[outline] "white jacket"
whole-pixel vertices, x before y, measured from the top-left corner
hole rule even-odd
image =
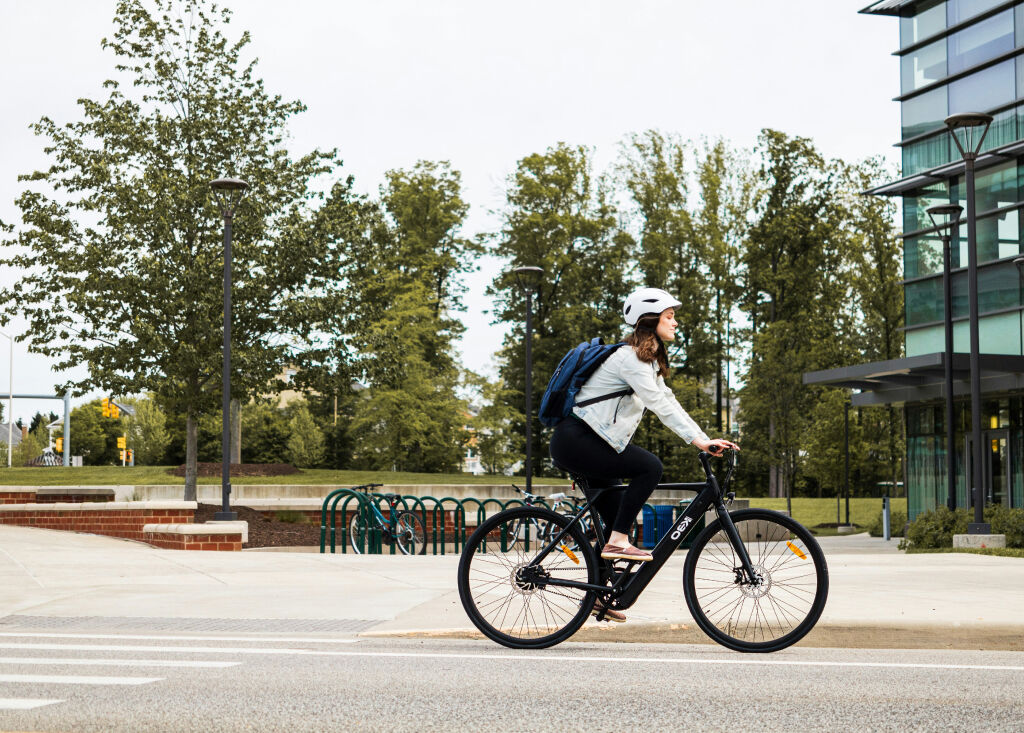
[[[656,362],[646,363],[640,360],[632,347],[623,346],[606,359],[589,378],[575,398],[577,403],[632,387],[634,394],[602,401],[584,407],[574,406],[573,412],[620,453],[626,448],[637,428],[646,408],[655,413],[664,424],[689,444],[697,439],[708,440],[708,437],[680,405],[674,394],[659,374]]]

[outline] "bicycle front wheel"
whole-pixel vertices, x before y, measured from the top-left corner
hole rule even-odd
[[[348,527],[348,541],[352,551],[356,554],[361,554],[365,551],[369,551],[369,524],[365,519],[361,511],[357,511],[353,514]]]
[[[395,538],[400,552],[407,555],[416,554],[426,554],[426,534],[424,522],[421,516],[411,511],[403,511],[396,518]]]
[[[520,528],[557,528],[556,533],[569,524],[569,519],[541,507],[517,507],[499,513],[482,523],[468,540],[461,556],[458,573],[458,587],[463,606],[474,625],[489,638],[511,648],[542,648],[556,644],[570,637],[586,621],[596,598],[592,591],[548,584],[551,579],[597,584],[598,580],[598,565],[595,551],[586,541],[578,525],[539,564],[533,561],[547,543],[538,539],[539,530],[514,534]]]
[[[813,627],[822,613],[828,594],[828,574],[825,559],[818,543],[807,529],[786,515],[763,509],[748,509],[732,513],[731,518],[747,551],[756,576],[755,582],[750,582],[720,520],[716,520],[697,537],[687,556],[683,576],[685,600],[696,623],[713,640],[733,650],[744,652],[770,652],[783,649],[803,638]]]

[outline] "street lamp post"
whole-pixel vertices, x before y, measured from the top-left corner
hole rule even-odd
[[[955,446],[954,408],[952,362],[954,352],[951,292],[951,254],[950,243],[952,230],[957,226],[963,209],[959,205],[945,204],[928,208],[927,213],[934,226],[938,229],[943,246],[943,274],[945,348],[944,361],[947,449],[947,507],[951,510],[956,509]]]
[[[9,340],[10,344],[9,385],[8,426],[9,424],[8,435],[7,465],[10,469],[12,465],[13,423],[13,337],[0,331],[0,334]]]
[[[538,287],[541,278],[544,272],[542,268],[534,266],[524,266],[512,269],[516,277],[517,283],[526,296],[525,349],[526,368],[525,377],[525,426],[526,448],[525,479],[527,492],[532,492],[532,298],[534,290]]]
[[[990,534],[990,524],[984,523],[983,511],[986,494],[983,484],[983,466],[981,385],[979,360],[980,348],[979,330],[976,219],[975,192],[975,163],[993,116],[981,113],[962,113],[948,116],[944,121],[965,163],[965,193],[967,228],[970,361],[971,410],[972,426],[972,472],[974,507],[974,522],[968,524],[968,534]]]
[[[221,211],[224,222],[224,276],[223,313],[222,432],[222,511],[215,513],[214,519],[220,521],[237,519],[237,514],[230,509],[230,384],[231,300],[231,273],[232,255],[231,244],[233,215],[238,204],[248,186],[243,180],[224,178],[212,181],[210,185]]]

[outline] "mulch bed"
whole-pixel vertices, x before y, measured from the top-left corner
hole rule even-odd
[[[230,464],[230,476],[253,476],[257,477],[290,475],[302,472],[292,464],[246,464]],[[222,476],[222,463],[216,462],[198,462],[197,467],[197,475],[201,477]],[[185,476],[185,465],[183,464],[167,471],[173,475],[180,477]]]
[[[272,517],[268,517],[253,509],[242,506],[232,506],[231,510],[237,513],[238,519],[248,522],[248,541],[242,548],[297,546],[320,546],[320,525],[309,522],[284,522]],[[221,510],[221,505],[199,504],[195,514],[195,522],[199,523],[215,519],[214,515]]]

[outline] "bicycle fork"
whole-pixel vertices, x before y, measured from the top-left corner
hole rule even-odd
[[[753,585],[759,584],[761,579],[756,573],[745,546],[726,506],[724,501],[720,497],[715,503],[716,513],[730,543],[740,562],[740,566],[734,568],[737,583],[744,584],[743,573],[747,579],[746,584]]]

